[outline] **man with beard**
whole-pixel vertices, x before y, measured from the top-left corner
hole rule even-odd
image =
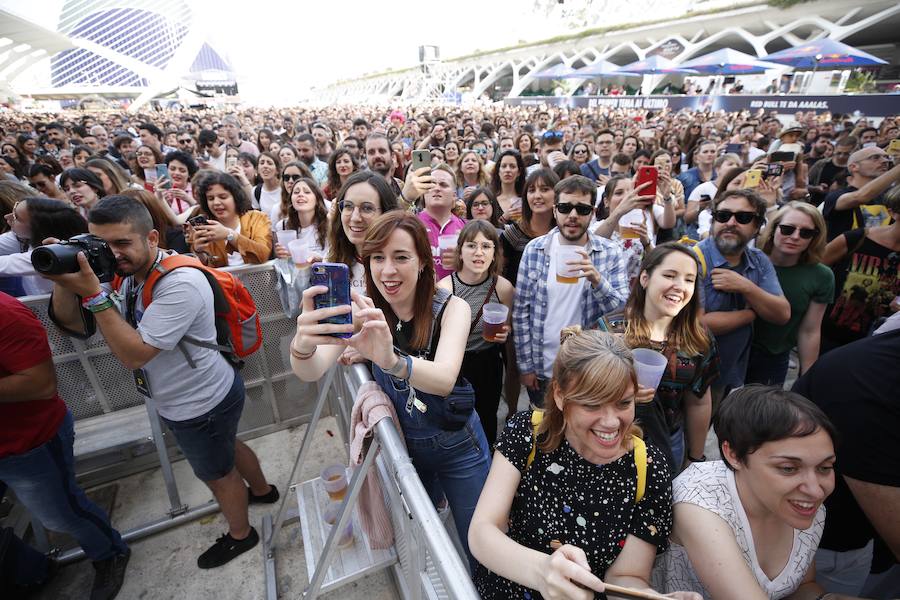
[[[837,140],[832,156],[818,160],[810,166],[808,177],[808,187],[812,203],[817,205],[823,202],[832,184],[840,174],[846,172],[848,160],[859,142],[855,136],[848,135]]]
[[[390,141],[386,135],[381,133],[371,133],[365,139],[365,156],[368,167],[370,170],[380,175],[387,181],[395,195],[402,200],[404,195],[401,192],[404,182],[392,176],[395,166]]]
[[[775,325],[784,325],[790,320],[790,306],[783,293],[771,261],[761,250],[747,246],[755,238],[765,218],[766,201],[752,190],[727,190],[714,206],[711,235],[694,247],[703,267],[701,286],[705,313],[703,321],[716,337],[719,351],[720,377],[713,387],[714,402],[744,383],[750,351],[753,321],[757,316]]]
[[[103,198],[89,213],[89,231],[107,242],[116,260],[117,274],[125,278],[114,295],[109,284],[101,285],[83,253],[78,253],[79,272],[46,277],[55,282],[49,316],[63,331],[80,338],[93,334],[97,324],[109,347],[122,364],[134,372],[135,385],[168,426],[197,477],[212,490],[230,529],[197,559],[199,569],[219,567],[258,544],[259,536],[248,520],[248,503],[274,503],[280,495],[275,487],[269,485],[252,450],[235,437],[244,402],[245,390],[241,376],[215,347],[217,343],[213,291],[204,274],[192,267],[170,269],[152,288],[152,302],[145,307],[142,297],[143,284],[154,269],[160,270],[164,259],[175,252],[159,250],[159,235],[148,211],[139,201],[119,194]],[[214,345],[210,348],[187,341]]]
[[[300,160],[307,165],[320,187],[326,185],[328,174],[328,169],[327,164],[319,159],[316,154],[315,138],[310,134],[301,134],[295,139],[295,144]]]
[[[614,311],[625,303],[629,293],[625,262],[620,245],[588,232],[597,193],[596,185],[584,176],[571,176],[559,182],[554,188],[555,200],[554,214],[557,226],[545,235],[534,239],[525,247],[518,270],[516,297],[513,310],[515,347],[522,382],[526,387],[533,406],[541,407],[560,342],[560,330],[571,325],[579,325],[586,329],[594,326],[602,315]],[[558,268],[557,260],[565,260],[569,267]],[[565,258],[572,247],[576,248],[575,258],[570,254]]]

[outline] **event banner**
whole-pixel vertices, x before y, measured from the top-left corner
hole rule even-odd
[[[561,97],[539,96],[506,98],[505,103],[516,106],[536,106],[540,105],[591,108],[602,107],[632,109],[643,109],[656,111],[666,109],[677,111],[684,109],[735,112],[743,110],[755,111],[762,109],[768,112],[791,113],[798,111],[808,111],[863,115],[881,117],[900,113],[900,94],[867,94],[863,95],[713,95],[693,96],[671,95],[631,96],[583,96]]]

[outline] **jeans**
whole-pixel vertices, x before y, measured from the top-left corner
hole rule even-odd
[[[782,387],[785,381],[789,365],[789,351],[774,355],[759,347],[752,346],[745,380],[745,384],[757,383]]]
[[[473,572],[477,563],[470,552],[467,537],[470,522],[490,468],[489,446],[477,414],[474,410],[466,425],[458,431],[444,431],[427,438],[405,438],[410,457],[423,485],[435,504],[439,503],[442,489],[452,512],[457,532]]]
[[[815,556],[816,580],[827,592],[843,594],[854,596],[858,594],[865,583],[871,568],[873,548],[873,543],[871,539],[866,546],[858,549],[840,552],[819,548]]]
[[[685,431],[683,427],[670,434],[670,442],[672,453],[672,457],[674,461],[673,472],[677,474],[680,470],[685,458]]]
[[[75,481],[73,449],[74,435],[73,416],[68,412],[55,436],[46,443],[23,454],[10,456],[0,459],[0,477],[15,493],[24,506],[49,529],[68,534],[75,538],[91,561],[101,561],[125,552],[127,548],[120,535],[111,525],[107,514],[89,499]]]

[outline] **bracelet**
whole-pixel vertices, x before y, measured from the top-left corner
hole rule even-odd
[[[300,352],[291,344],[289,346],[289,350],[292,357],[300,361],[306,360],[310,358],[315,354],[317,350],[317,346],[310,352],[305,354]]]
[[[83,308],[91,310],[90,309],[95,306],[101,305],[110,300],[109,293],[102,289],[100,292],[82,299],[81,304]]]
[[[708,459],[707,458],[704,453],[700,458],[695,458],[693,457],[688,454],[687,457],[690,462],[704,462]]]
[[[92,304],[84,307],[92,313],[98,313],[113,307],[114,305],[111,299],[107,296],[102,302]]]

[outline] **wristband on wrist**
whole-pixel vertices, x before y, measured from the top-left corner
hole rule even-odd
[[[688,456],[688,460],[691,462],[704,462],[708,459],[706,458],[705,454],[698,458],[695,458],[689,455]]]
[[[300,361],[309,359],[315,354],[317,350],[317,345],[310,353],[303,353],[297,350],[291,342],[289,350],[292,357]]]
[[[84,307],[92,313],[98,313],[113,307],[114,305],[111,299],[107,296],[102,302],[92,304]]]
[[[90,310],[91,307],[100,305],[110,300],[109,293],[102,289],[99,292],[90,296],[83,298],[81,302],[82,307]]]

